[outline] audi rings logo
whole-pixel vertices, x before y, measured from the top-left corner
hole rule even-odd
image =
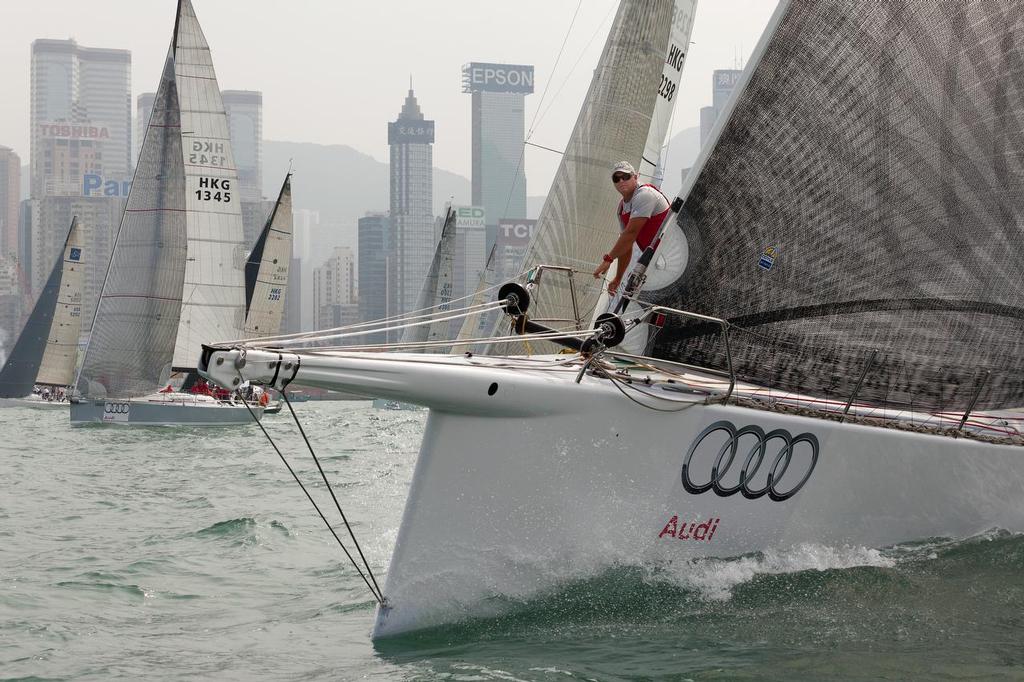
[[[130,409],[130,403],[112,403],[108,402],[104,404],[104,414],[128,414]]]
[[[682,485],[687,492],[698,495],[712,489],[721,498],[740,493],[747,499],[756,499],[767,495],[772,501],[783,501],[795,495],[810,478],[819,457],[819,441],[812,433],[804,433],[794,436],[784,429],[777,429],[767,432],[754,424],[739,429],[728,421],[719,421],[710,425],[699,434],[686,453],[681,472]],[[778,486],[794,461],[794,450],[801,442],[809,446],[811,456],[801,479],[787,490],[779,490]],[[704,462],[713,457],[709,481],[705,483],[695,483],[691,477],[691,467],[695,457]],[[751,483],[763,466],[770,466],[764,487],[752,488]],[[715,453],[713,445],[702,446],[709,437],[717,433],[725,434],[725,440]],[[728,477],[736,484],[728,487],[723,482],[736,462],[742,463],[737,478]]]

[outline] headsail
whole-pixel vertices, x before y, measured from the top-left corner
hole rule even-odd
[[[1024,404],[1024,184],[1024,89],[1021,85],[1024,8],[1007,0],[972,3],[866,3],[850,0],[782,1],[736,90],[697,162],[678,223],[688,243],[689,259],[670,285],[648,295],[655,302],[730,320],[733,363],[741,379],[817,395],[851,396],[863,374],[858,398],[955,409],[965,409],[977,393],[979,408]],[[724,367],[721,343],[709,330],[673,321],[654,338],[653,355]]]
[[[664,172],[664,161],[662,153],[671,124],[676,101],[680,95],[678,88],[689,47],[696,8],[697,0],[675,0],[672,12],[672,22],[662,72],[657,88],[658,93],[644,150],[637,169],[641,182],[661,185]]]
[[[449,205],[439,242],[419,296],[415,310],[422,311],[429,309],[436,315],[447,311],[452,298],[456,244],[456,211]],[[428,341],[437,341],[450,338],[448,332],[451,322],[447,320],[433,322],[429,325],[421,325],[406,328],[401,339],[402,343],[420,343]]]
[[[288,285],[290,261],[292,256],[293,220],[290,178],[292,173],[288,173],[269,217],[245,265],[246,305],[246,315],[245,338],[279,335],[284,312],[285,294]]]
[[[36,383],[69,386],[73,380],[80,328],[82,291],[85,261],[82,236],[77,217],[72,222],[65,244],[27,321],[0,372],[0,398],[12,398],[28,396]]]

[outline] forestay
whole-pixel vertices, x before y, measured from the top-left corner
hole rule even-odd
[[[270,215],[245,265],[246,309],[245,334],[247,338],[280,334],[288,283],[293,237],[293,218],[290,179],[290,172],[286,177]]]
[[[1024,404],[1024,184],[1024,88],[1021,83],[1024,6],[1005,0],[968,3],[864,2],[853,0],[782,1],[731,101],[699,158],[678,223],[688,243],[689,259],[667,286],[649,294],[651,301],[730,320],[733,361],[742,380],[818,395],[852,396],[862,375],[858,398],[953,409],[967,408],[976,393],[985,408]],[[723,348],[712,329],[670,321],[653,342],[653,356],[724,367]]]

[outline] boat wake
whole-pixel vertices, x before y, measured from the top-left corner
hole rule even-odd
[[[935,606],[935,590],[948,591],[962,585],[965,596],[979,583],[1013,584],[1019,571],[1024,570],[1024,535],[995,530],[964,539],[938,538],[880,549],[802,544],[783,550],[753,554],[729,559],[696,559],[653,569],[619,565],[594,576],[567,581],[551,593],[525,601],[505,596],[491,599],[501,615],[386,638],[374,643],[380,653],[402,656],[439,641],[473,641],[525,637],[540,633],[621,632],[630,634],[670,625],[701,630],[745,623],[763,625],[784,614],[813,630],[813,624],[827,622],[831,628],[848,621],[857,638],[869,637],[872,624],[894,628],[907,612],[948,608]],[[961,607],[949,606],[949,617],[964,613]],[[986,605],[970,601],[970,609],[984,610]],[[941,623],[947,616],[935,615],[934,620]]]

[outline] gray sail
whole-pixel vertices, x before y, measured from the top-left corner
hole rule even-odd
[[[418,298],[415,311],[431,311],[436,315],[442,315],[449,310],[453,291],[456,238],[456,211],[449,207],[439,240],[429,269]],[[419,343],[450,338],[448,332],[451,322],[446,320],[404,329],[401,343]],[[434,352],[445,352],[436,348]]]
[[[652,301],[730,320],[733,361],[742,379],[783,389],[842,398],[853,395],[862,374],[858,399],[960,410],[977,395],[982,408],[1024,404],[1024,162],[1023,5],[1007,0],[979,2],[864,2],[857,0],[782,1],[738,87],[689,178],[685,206],[677,221],[688,245],[688,257],[669,285],[648,295]],[[725,367],[721,342],[710,329],[671,320],[653,339],[654,356]]]
[[[246,305],[246,322],[244,331],[246,338],[276,335],[280,333],[284,313],[285,295],[288,284],[293,237],[293,220],[290,178],[290,172],[286,177],[270,215],[245,265]]]
[[[83,255],[77,217],[72,222],[64,246],[32,310],[26,323],[0,371],[0,398],[16,398],[30,395],[39,375],[43,360],[54,334],[54,321],[60,300],[72,307],[76,298],[80,317]],[[71,385],[72,374],[58,375],[51,371],[46,379],[63,379],[63,381],[43,382],[58,385]],[[75,331],[75,350],[77,350],[77,331]],[[63,312],[59,317],[64,324]],[[61,339],[66,337],[62,332]]]
[[[151,392],[168,376],[178,328],[185,261],[187,254],[185,187],[179,111],[172,50],[168,55],[144,137],[137,166],[95,313],[92,331],[77,384],[78,390],[88,397],[133,397]]]

